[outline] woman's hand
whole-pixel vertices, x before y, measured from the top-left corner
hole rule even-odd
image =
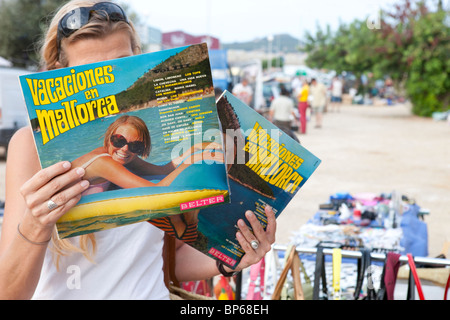
[[[238,222],[239,231],[237,232],[236,237],[245,252],[245,254],[236,268],[235,271],[239,271],[259,262],[270,250],[272,245],[275,241],[276,223],[276,218],[271,206],[266,206],[265,211],[267,219],[267,226],[265,230],[255,215],[252,211],[247,211],[245,215],[249,222],[253,231],[251,231],[245,222],[241,218]],[[254,242],[255,247],[252,247],[252,242]]]
[[[64,161],[53,165],[39,171],[20,188],[20,192],[26,205],[25,220],[32,223],[34,227],[33,233],[34,237],[48,238],[50,236],[54,226],[60,217],[77,204],[81,197],[81,193],[89,187],[89,182],[81,179],[85,173],[85,169],[79,168],[71,169],[71,162]],[[54,204],[52,208],[52,201]],[[39,239],[32,239],[36,241]]]
[[[226,272],[240,271],[260,261],[271,248],[272,245],[275,241],[276,221],[274,211],[267,205],[265,211],[267,218],[267,226],[265,230],[255,215],[250,211],[246,211],[246,216],[251,225],[253,232],[247,226],[243,220],[239,220],[238,224],[240,231],[237,232],[237,238],[245,253],[237,267],[233,270],[224,266]],[[204,279],[208,279],[219,274],[216,264],[216,260],[209,257],[191,246],[186,244],[180,240],[177,241],[176,262],[176,276],[179,282],[193,281]],[[251,241],[258,240],[259,247],[255,249],[251,246]]]

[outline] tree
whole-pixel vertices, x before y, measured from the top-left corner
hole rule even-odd
[[[344,58],[347,52],[345,46],[340,48],[336,47],[338,36],[332,34],[329,24],[324,32],[318,24],[315,36],[306,31],[305,40],[304,51],[308,53],[308,56],[306,60],[306,64],[314,68],[321,68],[333,70],[340,73],[346,69]],[[344,25],[340,25],[339,30],[345,27]],[[342,52],[338,52],[338,50],[343,50]]]
[[[44,28],[47,24],[47,17],[56,9],[66,1],[63,0],[3,0],[0,5],[0,55],[13,62],[14,65],[24,67],[38,65],[38,56],[35,45],[41,38]]]
[[[433,12],[428,9],[424,2],[420,2],[414,8],[409,1],[405,1],[403,6],[396,6],[394,12],[389,14],[397,23],[381,22],[386,28],[383,34],[385,42],[386,54],[391,55],[397,52],[398,58],[394,59],[397,63],[389,68],[385,68],[386,72],[403,76],[403,78],[398,77],[397,81],[403,80],[407,94],[413,105],[413,112],[418,115],[429,116],[436,111],[444,111],[449,109],[450,91],[450,25],[446,22],[447,14],[440,3],[437,7],[437,11]]]
[[[376,33],[366,27],[366,22],[361,20],[354,20],[350,25],[341,24],[335,33],[332,33],[329,27],[324,31],[319,28],[315,37],[307,32],[305,49],[308,54],[306,61],[308,65],[314,68],[333,70],[339,74],[345,71],[351,72],[356,76],[357,82],[357,87],[361,86],[360,79],[363,74],[370,72],[378,55],[374,47],[376,43]]]
[[[284,64],[284,61],[283,57],[279,56],[281,57],[276,57],[271,59],[270,61],[271,63],[271,67],[276,68],[283,68]],[[268,59],[264,59],[263,61],[262,59],[262,66],[263,70],[269,69],[268,68],[269,66]]]
[[[0,0],[0,56],[10,60],[15,66],[26,67],[33,67],[39,64],[39,56],[37,45],[42,38],[46,28],[47,27],[54,12],[60,7],[68,1],[66,0]],[[138,17],[134,12],[129,15],[133,21],[137,21]],[[129,6],[123,3],[124,10],[127,11]]]
[[[361,74],[371,72],[378,78],[388,76],[395,82],[397,87],[403,88],[413,104],[413,112],[418,115],[429,116],[435,111],[444,111],[449,109],[450,91],[450,28],[447,15],[440,1],[435,6],[434,13],[424,1],[420,1],[414,4],[409,0],[404,0],[403,3],[394,5],[392,11],[383,11],[380,15],[380,28],[369,29],[364,21],[356,20],[349,25],[341,24],[336,32],[332,33],[329,29],[325,32],[319,29],[314,36],[306,33],[306,51],[309,55],[306,61],[310,66],[335,70],[339,73],[343,71],[353,72],[358,78]]]

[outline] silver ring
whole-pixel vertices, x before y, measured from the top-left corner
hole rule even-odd
[[[259,247],[259,242],[256,240],[254,240],[250,242],[251,246],[254,250],[257,250]]]
[[[47,202],[47,206],[49,210],[52,210],[57,208],[58,207],[58,203],[57,205],[54,201],[50,200]]]

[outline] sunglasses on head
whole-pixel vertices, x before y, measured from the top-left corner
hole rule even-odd
[[[140,155],[142,155],[145,149],[145,145],[144,142],[140,141],[136,141],[130,142],[127,141],[126,138],[119,134],[115,134],[110,137],[110,141],[112,145],[116,148],[121,148],[125,146],[126,145],[128,145],[128,150],[133,153]]]
[[[73,10],[68,13],[59,21],[57,35],[58,47],[59,49],[62,38],[66,38],[70,36],[70,35],[84,26],[88,23],[94,13],[101,15],[110,20],[115,22],[119,21],[123,21],[129,23],[128,19],[125,13],[122,8],[118,5],[114,3],[110,2],[100,2],[90,7],[81,7]]]

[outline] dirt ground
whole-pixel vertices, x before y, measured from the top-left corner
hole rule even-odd
[[[362,193],[388,193],[395,191],[415,199],[419,206],[429,209],[431,215],[424,217],[428,227],[429,245],[429,256],[434,257],[440,253],[444,243],[450,240],[450,125],[446,122],[412,116],[408,105],[384,106],[353,106],[347,105],[341,107],[340,112],[326,112],[321,130],[314,128],[314,118],[309,122],[307,134],[299,136],[302,144],[322,160],[322,163],[278,219],[277,244],[288,244],[292,233],[300,228],[318,209],[319,204],[327,201],[330,195],[337,192]],[[0,158],[0,202],[5,200],[5,160]]]
[[[446,122],[412,116],[408,105],[385,106],[341,106],[340,112],[327,112],[324,117],[322,129],[314,129],[314,119],[309,122],[307,134],[299,136],[302,144],[322,160],[322,163],[278,219],[277,243],[283,244],[288,243],[293,231],[301,227],[319,208],[319,204],[327,201],[331,195],[337,192],[348,192],[352,194],[369,192],[377,194],[395,191],[415,200],[419,206],[430,210],[430,215],[425,217],[428,228],[428,240],[429,256],[434,257],[441,252],[444,242],[450,241],[450,125]]]

